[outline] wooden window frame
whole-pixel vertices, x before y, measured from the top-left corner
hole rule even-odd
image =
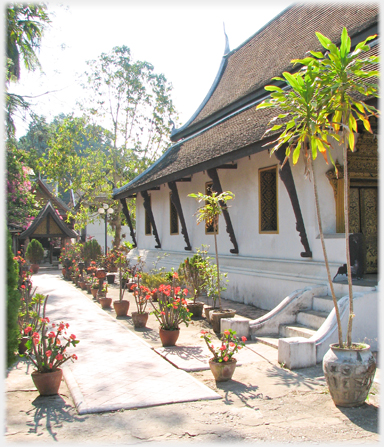
[[[145,223],[144,227],[145,231],[145,236],[152,236],[152,225],[150,220],[146,208],[145,211]],[[152,206],[151,201],[151,196],[152,195],[148,194],[150,203],[150,207]],[[149,227],[149,232],[147,232],[147,227]]]
[[[209,195],[209,188],[211,191],[210,187],[213,186],[213,182],[211,181],[205,183],[205,195]],[[205,234],[208,235],[214,235],[215,233],[215,231],[208,231],[208,227],[206,222],[205,225]],[[220,234],[219,233],[219,222],[218,222],[216,231],[216,235]]]
[[[170,219],[170,235],[179,235],[179,218],[178,213],[176,207],[173,203],[171,199],[171,197],[172,193],[170,191],[169,195],[170,211],[169,215]],[[177,232],[172,232],[172,207],[173,207],[176,213],[177,218],[176,223],[177,221]]]
[[[275,165],[267,167],[258,169],[259,203],[259,234],[279,234],[279,212],[278,189],[278,165]],[[268,231],[262,230],[262,215],[261,208],[262,203],[261,190],[261,173],[267,171],[271,171],[275,169],[276,177],[276,223],[277,229]]]

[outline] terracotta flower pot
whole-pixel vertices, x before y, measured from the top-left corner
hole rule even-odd
[[[97,297],[98,289],[91,288],[91,292],[94,299],[95,298]]]
[[[128,312],[129,308],[130,302],[126,300],[119,300],[113,302],[114,309],[116,313],[116,316],[126,316]]]
[[[132,312],[132,320],[135,328],[141,328],[145,327],[149,316],[149,313],[147,312],[142,313],[136,312]]]
[[[336,344],[331,344],[329,349],[323,358],[323,369],[325,377],[330,393],[335,405],[343,407],[352,407],[361,406],[365,401],[367,397],[373,381],[376,369],[376,362],[370,350],[370,346],[365,344],[363,348],[359,349],[350,349],[338,348]]]
[[[112,303],[112,298],[104,297],[100,297],[99,300],[100,303],[102,308],[105,309],[110,308]]]
[[[32,372],[31,376],[34,383],[40,395],[45,396],[53,395],[58,394],[62,378],[63,373],[61,369],[57,369],[56,371],[51,372],[43,373],[36,371]]]
[[[216,362],[211,359],[209,361],[209,365],[212,373],[217,383],[218,382],[222,382],[226,381],[231,380],[235,370],[237,361],[233,358],[227,362]]]
[[[223,309],[222,311],[218,310],[213,310],[215,311],[210,312],[210,319],[212,327],[212,328],[216,333],[220,333],[220,322],[222,318],[232,318],[235,316],[236,312],[235,310],[227,309]]]
[[[19,354],[24,354],[26,351],[27,350],[26,343],[28,341],[29,337],[24,337],[26,336],[22,337],[19,343],[19,345],[18,350]]]
[[[166,347],[175,346],[177,340],[179,336],[180,330],[181,329],[173,330],[166,330],[162,328],[160,328],[159,333],[160,337],[163,347]]]
[[[33,273],[33,274],[37,274],[39,270],[39,265],[37,264],[31,264],[31,269]]]
[[[220,308],[216,307],[210,306],[205,306],[204,309],[204,313],[207,320],[210,321],[209,311],[210,313],[213,310],[217,310]]]

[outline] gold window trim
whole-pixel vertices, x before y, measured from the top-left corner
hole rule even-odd
[[[259,234],[279,234],[279,213],[278,190],[278,165],[274,165],[269,167],[261,168],[258,170],[259,176],[258,174],[259,197]],[[261,204],[262,206],[261,187],[261,173],[267,171],[271,171],[274,170],[276,174],[276,222],[277,230],[262,231],[262,209]]]
[[[171,199],[171,195],[172,193],[170,191],[169,196],[169,200],[170,206],[169,210],[170,210],[169,214],[170,220],[170,235],[179,235],[179,219],[178,215],[177,210],[176,208]],[[176,223],[177,221],[177,232],[172,232],[172,207],[174,207],[175,209],[176,214],[177,218]]]
[[[209,187],[213,186],[213,182],[211,181],[205,183],[205,194],[208,195],[209,193]],[[208,231],[207,222],[205,225],[205,234],[207,235],[211,235],[215,234],[215,231]],[[219,224],[217,224],[216,235],[220,234],[219,233]]]

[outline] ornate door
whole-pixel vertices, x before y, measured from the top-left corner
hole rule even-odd
[[[365,242],[365,273],[377,273],[378,255],[378,239],[377,235],[378,229],[378,217],[377,213],[378,197],[378,192],[377,187],[357,187],[351,186],[350,191],[350,233],[363,233]]]

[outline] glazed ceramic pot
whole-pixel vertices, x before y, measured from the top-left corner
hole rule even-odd
[[[235,370],[237,361],[233,358],[226,362],[217,362],[212,359],[209,360],[209,365],[212,373],[217,383],[218,382],[222,382],[226,381],[231,380]]]
[[[180,330],[181,329],[173,330],[166,330],[162,328],[160,328],[159,333],[160,337],[163,347],[166,347],[175,346],[177,340],[179,336]]]
[[[338,344],[332,344],[323,359],[323,369],[325,377],[330,393],[335,405],[343,407],[350,407],[361,406],[365,401],[367,397],[373,381],[376,369],[376,362],[369,345],[363,344],[354,344],[355,348],[350,349],[342,348],[337,348]]]
[[[136,312],[132,312],[132,320],[135,328],[141,328],[145,327],[149,316],[149,313],[147,312],[142,313]]]
[[[46,396],[58,394],[62,378],[63,373],[61,369],[57,369],[56,371],[51,372],[43,373],[36,371],[32,372],[31,376],[34,383],[41,396]]]
[[[126,300],[116,300],[118,301],[114,301],[113,304],[116,314],[116,316],[127,316],[127,315],[129,308],[130,302]]]

